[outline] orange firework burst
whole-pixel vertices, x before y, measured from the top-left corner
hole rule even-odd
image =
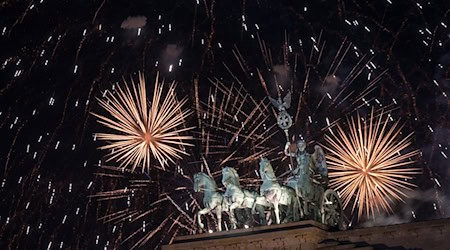
[[[373,109],[370,118],[367,122],[362,120],[359,114],[356,121],[352,118],[347,121],[349,125],[349,135],[346,134],[341,126],[337,124],[337,134],[326,135],[325,138],[329,146],[324,146],[331,154],[327,156],[327,161],[330,171],[330,186],[339,191],[345,209],[353,200],[352,213],[358,206],[358,219],[364,214],[373,218],[376,211],[392,212],[391,202],[398,200],[402,201],[407,196],[404,191],[416,185],[406,181],[421,172],[419,168],[406,167],[415,161],[410,159],[418,154],[418,150],[401,154],[411,143],[412,133],[402,139],[399,139],[402,127],[398,125],[398,120],[388,129],[389,116],[385,116],[383,112],[376,118]]]
[[[108,157],[108,161],[115,160],[120,162],[120,166],[124,168],[132,164],[132,172],[138,166],[142,166],[142,171],[149,170],[152,157],[156,158],[163,168],[168,160],[174,163],[174,159],[181,159],[181,155],[188,155],[181,147],[193,145],[184,141],[191,140],[192,136],[183,136],[181,133],[191,129],[182,126],[186,117],[192,113],[182,108],[188,99],[185,98],[179,102],[175,96],[175,85],[171,84],[164,98],[162,100],[163,90],[163,84],[158,83],[158,76],[156,77],[155,88],[152,101],[148,109],[145,81],[143,74],[139,74],[139,85],[137,89],[133,79],[131,90],[124,79],[125,86],[124,90],[118,85],[116,96],[108,92],[105,100],[98,99],[100,106],[104,108],[109,114],[111,118],[102,115],[92,114],[99,118],[98,122],[115,131],[115,133],[98,133],[96,137],[109,143],[99,149],[112,150]]]

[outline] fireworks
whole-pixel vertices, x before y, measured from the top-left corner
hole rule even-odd
[[[221,1],[193,1],[187,4],[176,1],[147,1],[135,4],[113,1],[69,1],[5,1],[1,8],[0,39],[3,47],[8,49],[0,57],[0,73],[2,80],[0,91],[0,129],[2,135],[0,192],[4,200],[0,204],[0,236],[12,248],[50,249],[57,248],[130,248],[134,246],[155,249],[170,242],[177,236],[198,232],[191,216],[202,206],[192,188],[192,175],[203,170],[218,180],[222,166],[237,167],[243,186],[256,189],[259,185],[254,160],[262,154],[274,161],[278,173],[286,170],[288,163],[281,153],[286,138],[276,125],[276,121],[266,95],[276,98],[290,90],[293,98],[289,111],[295,122],[289,135],[301,134],[311,143],[321,142],[324,134],[331,130],[336,133],[335,124],[362,107],[398,108],[401,115],[408,118],[405,129],[415,132],[417,147],[423,149],[418,164],[425,172],[414,182],[424,190],[434,186],[433,202],[422,202],[424,208],[409,219],[426,219],[441,213],[441,191],[448,200],[448,156],[450,152],[448,126],[448,85],[444,78],[448,63],[448,14],[440,1],[417,5],[415,1],[400,1],[356,5],[349,1],[296,3],[264,1],[245,1],[225,7]],[[169,144],[182,159],[161,153],[164,165],[150,149],[145,152],[151,161],[150,172],[141,173],[147,163],[137,161],[144,151],[118,154],[121,148],[96,150],[97,146],[111,145],[120,141],[110,140],[95,142],[97,132],[116,134],[129,139],[129,133],[95,123],[91,111],[119,123],[113,115],[99,107],[95,97],[99,97],[113,109],[114,97],[123,105],[117,85],[111,90],[111,83],[132,72],[154,67],[164,79],[177,80],[176,96],[191,96],[185,105],[195,106],[194,117],[174,127],[172,132],[189,127],[196,118],[194,148],[178,144],[189,140],[173,140],[176,144]],[[136,106],[153,104],[141,102],[139,81],[136,85],[120,86],[125,94],[129,93]],[[136,143],[146,146],[144,130],[138,126],[126,128],[136,133]],[[165,84],[160,97],[160,107],[165,100],[170,84]],[[146,85],[150,102],[154,92],[153,80]],[[111,152],[108,158],[116,157],[106,167],[103,158]],[[123,114],[135,117],[127,106]],[[211,216],[208,225],[215,225]]]
[[[180,134],[191,129],[182,126],[186,117],[190,115],[190,111],[182,109],[187,99],[184,99],[179,102],[174,95],[175,87],[172,83],[169,88],[168,93],[162,101],[163,89],[163,84],[158,84],[158,76],[156,77],[154,95],[149,109],[147,105],[147,97],[145,85],[145,80],[143,74],[139,74],[139,86],[137,90],[132,79],[132,89],[130,89],[125,81],[125,89],[118,87],[117,97],[108,92],[106,100],[98,100],[100,104],[112,117],[94,114],[98,118],[100,123],[115,131],[115,133],[101,133],[97,134],[97,138],[108,142],[110,144],[100,147],[100,149],[108,150],[112,150],[108,157],[108,161],[115,160],[119,162],[121,167],[128,167],[131,163],[133,172],[137,166],[142,166],[142,171],[149,170],[151,163],[151,158],[155,157],[163,167],[167,164],[166,159],[174,163],[174,159],[181,159],[181,155],[188,155],[180,147],[193,145],[184,141],[193,139],[191,137]]]
[[[171,169],[166,170],[153,168],[152,171],[157,177],[150,179],[145,175],[127,169],[123,170],[117,167],[102,166],[96,175],[101,177],[103,181],[108,181],[106,185],[108,191],[102,191],[90,196],[99,202],[98,208],[105,211],[105,215],[97,219],[102,223],[115,225],[112,228],[123,227],[127,233],[119,237],[126,248],[133,249],[141,247],[149,242],[154,246],[158,246],[167,242],[171,242],[179,233],[186,234],[194,234],[196,227],[193,217],[193,213],[194,209],[200,209],[200,205],[196,201],[187,187],[192,184],[189,176],[177,173]],[[166,185],[164,190],[160,189],[161,185],[160,182],[171,183],[174,185]],[[177,181],[172,181],[175,174]],[[128,233],[130,229],[134,233]]]
[[[352,118],[348,120],[349,128],[348,136],[341,125],[337,124],[337,134],[326,135],[325,138],[329,146],[325,148],[332,153],[326,156],[330,171],[330,186],[339,191],[345,208],[353,201],[352,212],[358,207],[358,219],[364,214],[374,217],[375,213],[381,211],[392,212],[391,203],[396,200],[403,200],[406,195],[403,190],[409,189],[415,185],[407,181],[411,179],[413,175],[421,173],[419,169],[406,166],[414,162],[410,159],[418,154],[417,150],[401,154],[400,152],[410,146],[412,133],[400,140],[401,128],[398,121],[388,127],[389,116],[385,116],[383,112],[376,118],[373,109],[369,120],[363,122],[358,112],[357,121]]]
[[[202,144],[204,148],[204,157],[214,159],[214,164],[220,168],[226,164],[241,165],[255,162],[258,157],[272,154],[280,150],[276,145],[268,146],[273,138],[278,132],[276,123],[270,121],[271,114],[270,105],[267,98],[260,100],[255,100],[241,84],[234,84],[230,87],[221,82],[214,82],[209,95],[208,101],[199,103],[199,112],[204,112],[203,119],[199,122],[202,129]]]

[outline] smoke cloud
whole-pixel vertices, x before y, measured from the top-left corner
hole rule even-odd
[[[408,199],[406,204],[400,209],[395,211],[394,215],[383,214],[379,214],[375,216],[375,220],[368,220],[360,225],[360,227],[369,227],[390,225],[408,223],[414,220],[425,220],[419,217],[414,218],[417,209],[424,206],[430,206],[430,210],[432,206],[436,206],[436,210],[437,210],[435,218],[424,218],[427,219],[434,219],[445,218],[450,216],[450,201],[444,196],[440,194],[436,194],[436,190],[431,189],[424,191],[418,190],[407,192]]]
[[[146,25],[147,18],[144,16],[136,16],[134,17],[129,17],[125,20],[122,22],[121,27],[123,29],[135,29],[143,27]]]

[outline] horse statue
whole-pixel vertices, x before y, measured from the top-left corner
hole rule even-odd
[[[265,197],[266,201],[270,203],[274,206],[274,210],[277,224],[280,224],[280,214],[279,205],[284,205],[288,207],[287,214],[291,213],[294,221],[298,221],[302,212],[300,205],[300,201],[294,189],[290,187],[280,185],[274,173],[272,166],[270,162],[267,158],[261,158],[259,165],[260,166],[259,171],[260,176],[263,182],[260,188],[260,194]]]
[[[228,206],[226,199],[223,198],[223,194],[219,191],[215,182],[211,177],[203,173],[196,173],[194,176],[194,191],[199,192],[204,191],[204,196],[203,200],[204,208],[198,212],[196,216],[198,224],[203,230],[204,225],[201,221],[201,216],[208,213],[214,209],[215,214],[217,218],[218,227],[218,231],[222,231],[222,213]]]
[[[242,189],[239,180],[239,176],[237,172],[234,168],[229,167],[225,167],[222,171],[222,183],[226,189],[224,196],[225,199],[228,199],[229,206],[230,218],[233,228],[233,229],[237,228],[237,223],[235,211],[236,208],[249,210],[254,211],[254,209],[259,213],[260,217],[260,223],[263,225],[267,224],[266,219],[264,214],[266,207],[271,207],[272,205],[266,201],[264,197],[259,196],[257,192],[244,189]]]

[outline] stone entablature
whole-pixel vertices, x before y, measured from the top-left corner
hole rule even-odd
[[[387,249],[391,248],[400,249],[450,249],[447,242],[450,238],[450,219],[435,220],[394,225],[355,229],[344,231],[331,231],[326,226],[315,221],[304,221],[285,224],[258,227],[246,229],[238,229],[229,231],[183,236],[177,237],[171,245],[162,246],[164,250],[194,249],[295,249],[305,250],[314,249]]]

